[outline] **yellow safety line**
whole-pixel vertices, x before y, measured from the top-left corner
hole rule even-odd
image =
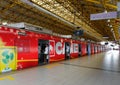
[[[6,77],[1,77],[0,80],[4,80],[5,78]]]
[[[48,64],[50,65],[44,66],[45,68],[50,69],[59,65],[61,64]]]
[[[3,76],[5,77],[1,77],[0,80],[4,80],[7,79],[12,80],[16,80],[11,76]]]

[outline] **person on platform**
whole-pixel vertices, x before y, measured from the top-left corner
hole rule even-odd
[[[49,62],[49,54],[48,56],[49,52],[49,45],[47,43],[45,49],[44,53],[45,57],[44,55],[44,62],[47,63]]]

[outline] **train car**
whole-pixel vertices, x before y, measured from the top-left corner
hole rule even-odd
[[[102,52],[102,45],[100,45],[100,52]]]
[[[97,53],[99,53],[99,45],[97,43],[96,47],[97,49]]]
[[[69,58],[65,56],[65,45],[63,39],[59,37],[51,36],[51,35],[33,32],[27,30],[17,29],[12,28],[3,26],[4,27],[0,27],[0,55],[2,56],[1,59],[0,66],[1,72],[6,72],[11,70],[22,69],[34,66],[38,66],[36,65],[44,63],[46,62],[44,58],[44,52],[46,44],[49,44],[49,55],[48,53],[49,58],[49,62],[57,61],[66,59]],[[70,55],[70,52],[69,53]]]
[[[97,49],[97,44],[94,44],[94,53],[96,54],[98,50]]]
[[[102,45],[102,52],[104,52],[104,45]]]
[[[102,52],[105,52],[105,45],[102,45]]]
[[[91,54],[92,54],[96,53],[94,51],[94,45],[95,44],[91,43]]]
[[[50,59],[49,57],[49,62],[60,61],[60,60],[69,59],[70,58],[70,44],[71,43],[67,44],[67,46],[69,46],[68,48],[66,48],[66,44],[65,45],[64,39],[59,37],[53,36],[52,35],[52,39],[48,41],[50,41],[49,45],[50,43],[50,55],[49,53]],[[66,49],[67,49],[67,53],[66,50]]]
[[[81,41],[81,55],[83,56],[87,55],[87,43],[85,41]]]
[[[53,62],[57,61],[70,59],[72,58],[76,58],[80,56],[83,56],[87,54],[87,42],[82,42],[78,40],[74,40],[60,37],[51,35],[49,34],[40,33],[28,30],[21,29],[10,27],[5,26],[1,26],[0,29],[0,57],[1,61],[0,62],[0,72],[7,72],[13,70],[17,70],[26,68],[35,66]],[[48,53],[47,55],[45,54],[46,46],[47,44],[48,46]],[[46,57],[44,56],[46,55]]]
[[[89,42],[86,43],[87,46],[86,47],[87,55],[91,55],[91,43]]]
[[[99,44],[97,46],[97,53],[100,53],[101,48]]]
[[[17,70],[26,68],[36,66],[40,64],[42,64],[46,63],[46,61],[44,57],[44,51],[47,43],[49,46],[49,52],[48,54],[49,62],[59,61],[62,60],[66,60],[71,58],[75,58],[81,55],[81,50],[80,41],[63,38],[47,34],[39,33],[31,31],[20,29],[18,29],[10,27],[3,26],[1,27],[0,28],[0,54],[2,57],[1,56],[0,66],[1,72],[5,72],[13,70]]]
[[[75,40],[71,40],[71,58],[76,58],[81,56],[81,46],[80,41]]]

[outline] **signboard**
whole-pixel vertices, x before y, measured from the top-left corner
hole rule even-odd
[[[117,12],[107,12],[109,13],[104,13],[92,14],[90,16],[90,20],[97,20],[108,19],[117,18]]]
[[[120,18],[120,2],[118,2],[117,4],[118,10],[117,8],[118,13],[117,11],[117,17]]]
[[[14,47],[9,47],[5,46],[7,47],[0,47],[0,72],[7,72],[12,70],[16,70],[16,48]]]
[[[84,32],[83,30],[76,30],[72,33],[76,36],[82,36]]]
[[[118,11],[117,14],[117,18],[120,18],[120,11]]]
[[[118,2],[117,5],[118,8],[117,11],[120,11],[120,2]]]

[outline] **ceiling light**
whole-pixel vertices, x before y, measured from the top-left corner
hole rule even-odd
[[[105,10],[104,13],[107,13],[107,10]]]
[[[107,22],[110,22],[110,19],[108,19]]]
[[[112,25],[109,26],[112,27]]]
[[[1,25],[7,25],[7,22],[5,21],[1,23],[3,24]]]
[[[111,32],[113,32],[113,28],[112,27]]]
[[[102,37],[105,38],[105,39],[110,38],[106,36]]]

